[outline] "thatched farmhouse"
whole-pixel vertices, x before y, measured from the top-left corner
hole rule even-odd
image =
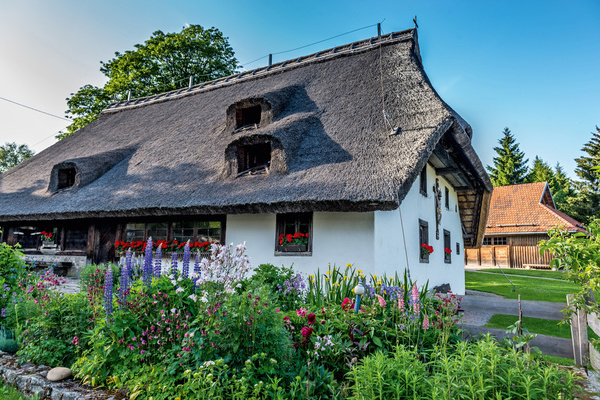
[[[537,183],[513,185],[494,188],[485,233],[481,248],[475,249],[468,249],[465,253],[465,264],[473,266],[478,266],[518,268],[548,268],[552,257],[548,251],[540,256],[539,241],[549,239],[548,231],[555,226],[562,226],[570,232],[585,232],[584,225],[556,209],[549,186],[546,181]]]
[[[432,285],[450,283],[454,291],[464,292],[463,251],[481,243],[492,186],[471,144],[471,127],[439,97],[423,71],[416,30],[406,30],[354,43],[176,91],[112,104],[96,121],[0,176],[0,223],[4,242],[20,243],[30,258],[74,264],[75,268],[85,262],[100,263],[115,259],[115,241],[139,241],[151,236],[154,240],[246,242],[251,262],[289,265],[306,274],[328,265],[352,263],[371,274],[402,272],[408,267],[413,280]],[[44,255],[41,251],[40,231],[51,232],[56,254]],[[434,250],[430,255],[422,243]]]

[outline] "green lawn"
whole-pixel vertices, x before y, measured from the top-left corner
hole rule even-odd
[[[537,357],[541,358],[543,360],[551,363],[560,365],[565,366],[571,366],[575,365],[575,363],[573,359],[566,358],[555,356],[544,354],[539,354]]]
[[[535,333],[564,338],[571,339],[571,335],[570,326],[567,324],[559,324],[560,321],[543,319],[528,317],[523,317],[523,327],[528,329],[529,333]],[[518,316],[501,314],[494,314],[484,326],[484,327],[504,329],[513,324],[518,320]]]
[[[485,269],[481,271],[485,272],[501,274],[503,270],[506,275],[517,275],[539,277],[543,277],[557,279],[561,279],[566,280],[565,275],[567,274],[562,271],[538,270],[514,269],[510,269],[506,268],[501,270],[498,268],[493,269]]]
[[[527,317],[523,317],[523,327],[528,329],[529,333],[534,333],[557,337],[571,339],[571,332],[569,324],[559,324],[559,321]],[[518,317],[513,315],[499,314],[494,314],[484,326],[491,328],[505,329],[509,326],[514,324],[518,319]],[[588,338],[599,338],[588,326]]]
[[[494,293],[510,299],[517,299],[520,293],[523,300],[548,301],[565,303],[567,294],[574,293],[580,290],[576,284],[566,281],[537,279],[532,277],[518,276],[509,277],[512,282],[516,285],[516,289],[513,293],[513,287],[502,274],[495,274],[481,273],[470,271],[465,271],[466,289]]]

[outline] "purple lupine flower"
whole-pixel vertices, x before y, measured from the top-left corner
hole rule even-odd
[[[131,270],[132,264],[132,254],[131,249],[127,249],[125,262],[121,269],[121,273],[119,291],[119,298],[123,304],[125,300],[125,294],[129,285],[129,278]]]
[[[152,239],[153,238],[149,237],[146,245],[144,261],[143,272],[143,281],[146,286],[150,289],[152,278]]]
[[[172,254],[171,267],[171,274],[176,278],[177,278],[178,272],[178,265],[177,254],[175,251]]]
[[[194,265],[194,269],[193,280],[194,292],[196,289],[197,281],[198,281],[201,275],[201,266],[200,259],[201,261],[201,256],[200,252],[196,252],[195,260]]]
[[[105,280],[104,303],[104,307],[107,317],[107,323],[109,323],[113,312],[113,279],[112,268],[109,266],[106,271]]]
[[[0,316],[1,318],[5,318],[6,316],[6,309],[4,308],[3,307],[0,311]]]
[[[154,277],[156,278],[160,278],[162,271],[162,248],[160,244],[159,244],[157,248],[155,256],[154,271]]]
[[[189,270],[190,252],[189,239],[184,246],[183,261],[183,268],[182,275],[183,273],[183,278],[188,278],[189,276]]]

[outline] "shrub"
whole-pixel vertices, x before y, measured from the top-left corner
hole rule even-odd
[[[306,283],[300,274],[294,274],[292,267],[277,267],[271,264],[261,264],[254,270],[254,274],[251,279],[251,283],[253,287],[267,287],[271,293],[272,302],[277,304],[281,310],[293,310],[301,305],[305,296],[304,290],[306,287]]]

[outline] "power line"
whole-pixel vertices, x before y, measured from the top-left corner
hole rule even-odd
[[[370,28],[377,26],[377,24],[373,24],[359,28],[346,32],[321,40],[305,45],[295,48],[278,52],[272,53],[272,55],[279,55],[295,51],[309,47],[318,44],[337,38],[342,36],[362,30]],[[239,65],[243,67],[256,62],[268,57],[267,55],[261,57],[247,63],[241,64]]]
[[[31,110],[57,118],[62,120],[71,121],[70,119],[52,114],[35,108],[30,106],[25,105],[14,101],[3,97],[0,97],[0,99],[14,104]]]

